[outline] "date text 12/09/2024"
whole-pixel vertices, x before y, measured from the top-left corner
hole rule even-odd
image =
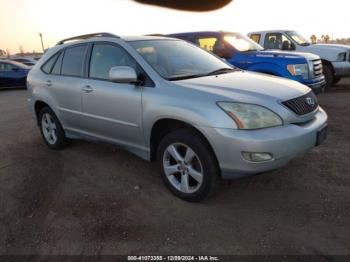
[[[220,258],[216,256],[209,256],[204,255],[200,256],[128,256],[127,259],[129,261],[220,261]]]

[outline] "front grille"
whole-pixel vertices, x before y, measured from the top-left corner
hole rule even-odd
[[[320,59],[316,60],[311,61],[313,62],[313,68],[314,76],[321,76],[323,73],[323,68],[322,63]]]
[[[311,90],[311,92],[305,95],[286,101],[282,102],[282,104],[289,108],[291,110],[298,115],[304,115],[312,112],[317,109],[318,105],[318,102],[316,97],[314,93]]]

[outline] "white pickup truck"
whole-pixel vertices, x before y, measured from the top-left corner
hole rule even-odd
[[[326,80],[326,89],[329,89],[332,85],[337,83],[342,77],[350,77],[350,46],[333,44],[312,44],[305,38],[296,32],[291,30],[271,30],[269,31],[262,31],[252,32],[248,34],[250,38],[261,45],[266,49],[293,50],[300,52],[312,53],[318,55],[322,60],[323,66],[323,70]]]

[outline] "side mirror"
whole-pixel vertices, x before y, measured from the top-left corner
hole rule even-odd
[[[126,66],[115,66],[117,67],[112,67],[109,72],[109,77],[110,81],[117,83],[120,83],[135,84],[139,81],[137,81],[137,76],[136,72],[133,68]]]

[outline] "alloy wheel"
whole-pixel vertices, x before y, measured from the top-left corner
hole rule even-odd
[[[173,143],[168,146],[164,152],[163,159],[163,168],[167,178],[171,185],[179,191],[188,194],[196,192],[201,186],[203,181],[203,168],[200,160],[196,153],[188,146],[184,144],[180,143]]]
[[[45,113],[42,117],[41,124],[42,131],[46,140],[49,144],[54,145],[57,141],[57,129],[55,121],[49,113]]]

